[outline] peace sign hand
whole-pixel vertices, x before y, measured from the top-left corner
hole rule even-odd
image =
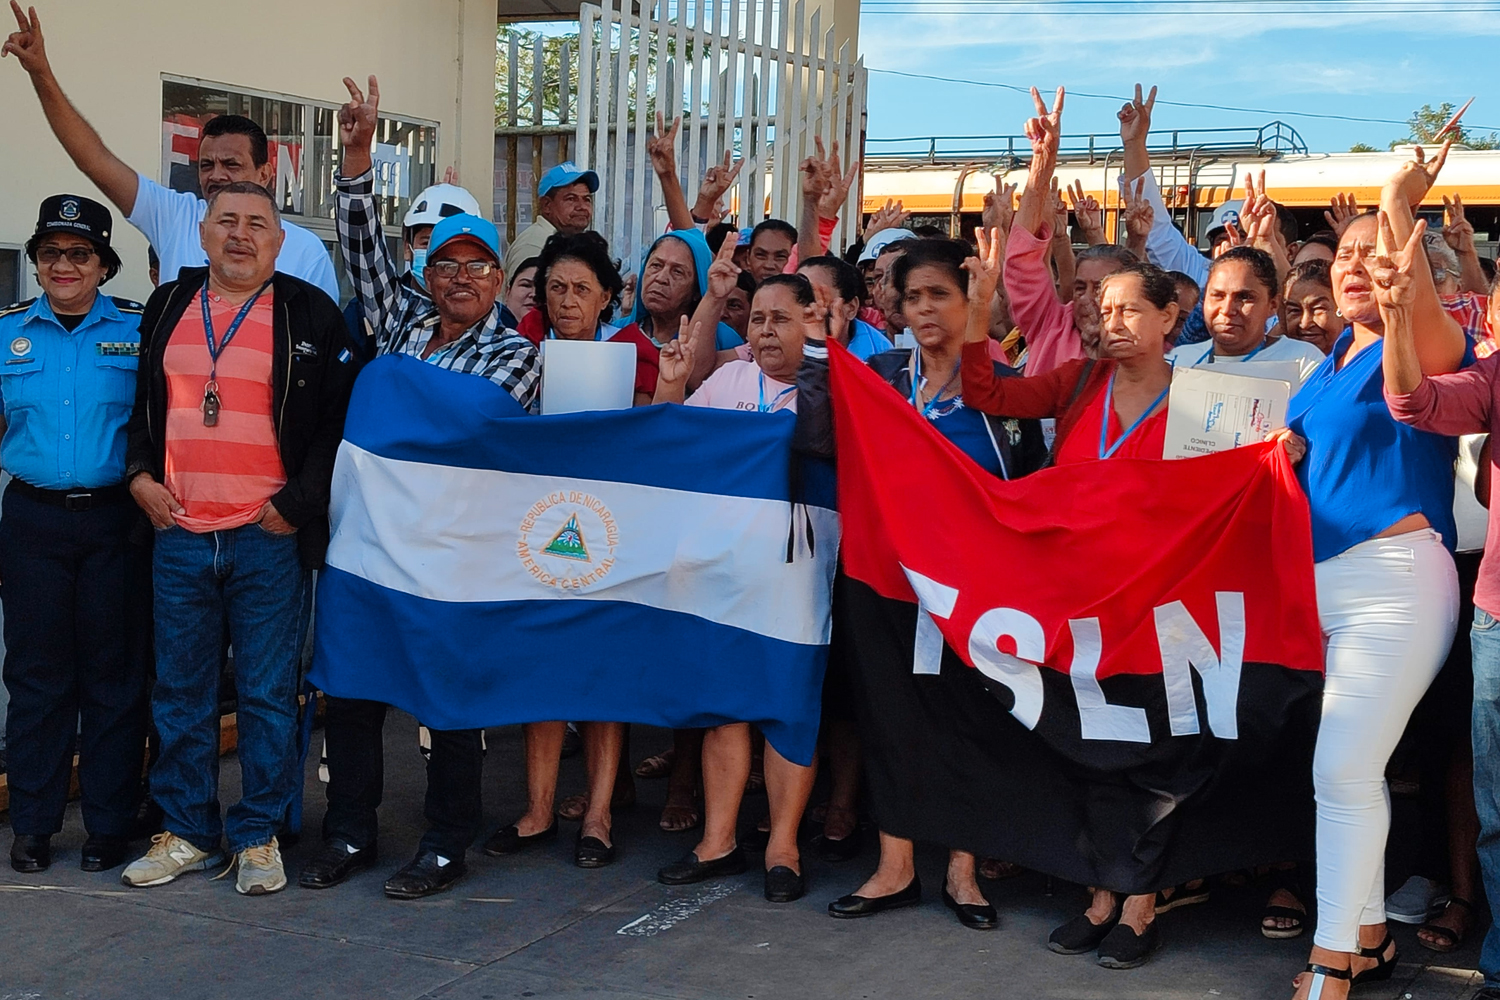
[[[1387,183],[1387,189],[1394,188],[1405,200],[1408,207],[1414,211],[1433,186],[1446,160],[1454,140],[1454,136],[1449,136],[1433,159],[1429,161],[1423,147],[1419,145],[1415,148],[1413,159],[1403,164]]]
[[[832,150],[823,161],[823,173],[827,181],[817,201],[817,212],[820,219],[838,219],[847,199],[848,193],[862,167],[862,160],[856,157],[846,173],[840,171],[839,144],[836,138],[832,143]],[[819,156],[823,156],[824,151],[821,136],[814,136]]]
[[[715,165],[708,168],[701,182],[697,198],[697,206],[694,213],[703,217],[697,207],[709,212],[720,198],[733,184],[743,165],[743,160],[732,162],[732,151],[725,149],[722,165]]]
[[[50,65],[47,57],[39,18],[33,6],[24,13],[17,0],[11,0],[10,6],[18,25],[18,30],[10,34],[0,49],[0,58],[11,54],[15,55],[23,70],[34,77],[50,74]]]
[[[742,269],[734,263],[733,258],[738,244],[737,233],[730,233],[726,236],[707,273],[708,295],[717,300],[727,299],[737,285],[738,279]]]
[[[1102,217],[1102,208],[1097,200],[1091,195],[1085,194],[1081,180],[1076,180],[1067,189],[1068,194],[1077,223],[1086,243],[1096,245],[1106,242]]]
[[[1427,227],[1426,219],[1418,219],[1405,245],[1399,250],[1393,250],[1396,241],[1390,220],[1382,210],[1379,214],[1379,233],[1376,256],[1370,269],[1373,282],[1373,294],[1382,312],[1410,312],[1416,296],[1415,277],[1417,267],[1427,267],[1422,239]]]
[[[654,172],[663,176],[675,175],[677,171],[675,152],[675,141],[682,122],[681,115],[675,117],[670,130],[665,129],[663,114],[659,109],[656,113],[656,130],[647,138],[647,150]]]
[[[1003,174],[994,175],[995,189],[984,194],[981,224],[986,229],[998,229],[1004,235],[1010,231],[1015,213],[1015,193],[1018,185],[1004,183]]]
[[[1002,239],[999,229],[975,229],[978,256],[967,257],[962,266],[969,274],[967,298],[971,316],[982,312],[987,324],[992,299],[1003,277]]]
[[[910,217],[910,213],[904,211],[903,203],[899,200],[893,201],[888,198],[884,206],[872,214],[864,232],[864,239],[867,243],[876,234],[886,229],[903,227]]]
[[[342,80],[350,95],[350,101],[341,107],[338,112],[340,143],[343,148],[365,151],[370,149],[378,124],[379,89],[377,77],[370,75],[367,82],[368,94],[363,93],[352,78],[346,77]]]
[[[1065,97],[1065,87],[1059,86],[1056,91],[1054,106],[1050,112],[1036,88],[1031,88],[1031,94],[1037,114],[1025,122],[1025,133],[1032,146],[1033,160],[1033,172],[1044,171],[1049,174],[1054,169],[1060,142],[1060,123]]]
[[[805,340],[817,344],[823,344],[832,334],[830,320],[836,297],[832,288],[822,284],[812,284],[815,300],[813,304],[804,307],[802,321]]]
[[[688,316],[680,317],[678,337],[662,347],[659,357],[659,380],[673,385],[684,384],[692,373],[695,353],[693,338],[698,334],[701,324],[693,327],[690,335]]]
[[[1444,196],[1445,223],[1442,230],[1443,238],[1457,254],[1471,254],[1475,252],[1474,243],[1475,230],[1472,224],[1466,219],[1464,207],[1460,194],[1455,193],[1451,198]]]
[[[1137,143],[1144,144],[1149,134],[1152,114],[1157,93],[1157,87],[1153,86],[1145,99],[1142,98],[1142,86],[1136,83],[1134,99],[1123,106],[1117,115],[1120,122],[1120,133],[1122,142],[1126,144]]]
[[[1145,180],[1143,175],[1133,186],[1127,182],[1123,188],[1124,200],[1123,223],[1128,237],[1144,241],[1149,234],[1154,221],[1154,210],[1149,199],[1144,196],[1144,186]]]

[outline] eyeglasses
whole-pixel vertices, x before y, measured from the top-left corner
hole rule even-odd
[[[486,278],[499,266],[494,261],[475,260],[461,263],[456,261],[444,260],[426,263],[426,271],[448,279],[456,277],[461,268],[472,278]]]
[[[65,255],[69,262],[78,266],[86,265],[98,252],[92,248],[72,247],[65,250],[55,247],[44,247],[36,252],[36,262],[42,265],[51,266],[56,264]]]

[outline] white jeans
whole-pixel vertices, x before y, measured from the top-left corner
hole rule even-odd
[[[1369,540],[1315,566],[1319,615],[1326,642],[1326,679],[1314,763],[1318,921],[1314,945],[1336,951],[1355,952],[1359,925],[1384,923],[1384,856],[1391,809],[1383,772],[1412,712],[1446,658],[1456,627],[1458,588],[1454,562],[1435,531],[1424,529],[1395,536]]]

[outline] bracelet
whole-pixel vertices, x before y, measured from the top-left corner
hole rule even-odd
[[[711,220],[706,218],[701,218],[690,212],[690,217],[695,224],[702,225],[706,225],[710,224]]]

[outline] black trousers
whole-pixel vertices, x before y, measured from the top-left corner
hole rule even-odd
[[[16,835],[51,835],[62,828],[76,736],[80,735],[79,768],[84,826],[92,836],[126,836],[130,831],[139,794],[147,717],[144,662],[131,654],[130,643],[137,630],[130,621],[132,566],[129,532],[138,515],[135,505],[125,501],[85,511],[70,511],[6,490],[0,510],[0,599],[3,603],[5,654],[3,676],[9,695],[6,728],[11,824]]]
[[[324,840],[338,839],[359,850],[377,844],[377,811],[383,795],[383,726],[389,707],[377,702],[328,696],[325,724],[329,781],[326,790],[328,806],[323,825]],[[481,779],[483,754],[481,729],[449,731],[431,730],[431,751],[427,766],[427,788],[423,813],[429,824],[420,846],[450,859],[462,859],[478,833],[482,822]]]

